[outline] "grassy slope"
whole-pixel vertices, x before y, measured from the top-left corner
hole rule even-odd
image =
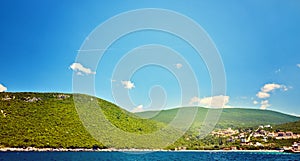
[[[216,127],[218,128],[237,127],[250,127],[257,126],[263,124],[263,125],[270,124],[272,125],[285,123],[300,120],[300,118],[298,117],[293,116],[273,111],[265,110],[251,109],[229,108],[227,109],[223,109],[221,116],[218,123]],[[178,110],[179,109],[173,109],[169,110],[165,110],[160,113],[151,119],[155,120],[167,123],[171,121],[176,114]],[[207,113],[208,109],[200,107],[199,106],[198,112],[196,116],[195,121],[193,125],[194,128],[200,127]],[[138,113],[136,114],[142,117],[145,117],[153,115],[153,113],[157,113],[154,111],[150,112],[144,112]]]
[[[250,109],[241,109],[238,108],[234,109],[224,109],[220,119],[220,125],[229,126],[234,126],[238,125],[241,127],[251,126],[262,125],[270,124],[273,125],[285,123],[300,120],[300,118],[298,117],[293,116],[285,114],[278,112],[268,110]]]
[[[89,148],[95,145],[102,146],[102,144],[97,141],[86,131],[79,118],[74,105],[72,94],[69,98],[63,99],[57,99],[57,93],[0,93],[0,110],[2,110],[4,114],[0,113],[0,146],[11,147],[26,147],[30,146],[39,147],[84,147]],[[103,111],[108,119],[116,126],[124,131],[136,133],[147,133],[155,131],[162,127],[163,125],[154,121],[150,120],[141,119],[109,102],[100,99],[94,98],[100,104]],[[36,102],[25,102],[26,97],[34,98],[34,97],[43,99]],[[11,100],[3,100],[1,99],[7,96],[11,97],[15,96],[15,99]]]
[[[277,125],[273,128],[275,129],[286,131],[294,131],[292,132],[300,134],[300,121],[294,121],[296,122],[291,122],[278,125]]]

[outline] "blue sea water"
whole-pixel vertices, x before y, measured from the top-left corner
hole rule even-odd
[[[138,152],[134,153],[114,152],[0,152],[0,161],[108,161],[112,160],[121,161],[137,161],[141,160],[150,161],[172,161],[185,161],[183,160],[192,161],[204,161],[208,160],[225,161],[274,161],[300,161],[300,154],[277,153],[265,152],[154,152],[148,153]]]

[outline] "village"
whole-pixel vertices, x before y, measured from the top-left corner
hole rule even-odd
[[[218,130],[211,132],[211,135],[220,138],[226,138],[226,142],[237,143],[239,143],[240,147],[244,147],[251,146],[257,147],[260,149],[266,149],[263,147],[273,144],[274,139],[279,141],[282,140],[292,139],[295,140],[300,139],[300,134],[293,133],[292,131],[287,131],[273,130],[272,126],[270,125],[261,125],[256,129],[243,129],[235,130],[231,129],[231,128]],[[294,152],[300,152],[300,142],[294,142],[292,145],[288,146],[283,146],[283,147],[279,149],[282,150]],[[236,145],[229,148],[231,149],[225,148],[228,150],[240,150],[243,148],[237,149]]]

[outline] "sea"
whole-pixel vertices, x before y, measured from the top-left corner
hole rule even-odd
[[[300,161],[300,154],[296,154],[273,152],[219,152],[213,151],[185,152],[178,152],[162,151],[160,152],[151,152],[147,153],[143,152],[0,152],[0,161],[140,161],[186,161],[207,161],[211,160],[216,161]]]

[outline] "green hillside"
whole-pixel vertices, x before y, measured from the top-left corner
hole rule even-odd
[[[92,146],[103,147],[103,145],[97,141],[87,132],[79,118],[74,105],[73,95],[69,94],[51,93],[0,93],[0,147],[53,147],[76,148],[82,147],[91,148]],[[98,103],[106,117],[112,124],[121,129],[128,132],[140,134],[153,132],[161,128],[164,124],[155,122],[156,121],[142,119],[124,110],[109,102],[97,98],[81,95],[84,97],[88,97],[98,101]]]
[[[94,135],[98,133],[99,125],[97,124],[103,120],[97,118],[100,108],[93,108],[90,104],[95,103],[100,106],[105,118],[117,128],[130,134],[136,134],[139,136],[146,136],[138,134],[156,134],[151,136],[150,143],[144,145],[143,139],[131,141],[136,138],[125,139],[125,145],[107,144],[113,141],[120,142],[119,138],[124,141],[124,137],[113,136],[111,132],[113,128],[106,126],[100,128],[105,131],[105,134],[110,136],[102,136],[107,139],[105,145],[109,147],[122,148],[144,148],[163,147],[160,140],[168,140],[172,147],[183,145],[189,147],[199,148],[201,142],[201,146],[214,146],[219,140],[210,137],[201,141],[198,138],[199,130],[207,113],[208,109],[199,107],[194,124],[188,132],[173,144],[174,138],[181,136],[179,131],[175,128],[166,126],[173,118],[177,113],[179,109],[174,109],[162,111],[157,115],[151,119],[144,119],[140,117],[148,117],[156,114],[157,112],[153,111],[134,114],[122,109],[111,103],[101,99],[90,96],[77,94],[80,108],[75,109],[74,99],[74,95],[70,94],[54,93],[30,93],[26,92],[18,93],[12,93],[6,92],[0,94],[0,147],[37,147],[88,148],[95,147],[106,148],[103,144],[94,139],[85,128],[82,123],[77,112],[87,110],[94,110],[86,114],[88,119],[96,122],[90,126],[92,130],[95,127]],[[277,124],[281,124],[277,126],[283,129],[288,129],[289,126],[299,129],[299,119],[298,117],[288,115],[277,112],[265,110],[247,109],[223,109],[220,119],[216,127],[221,128],[233,127],[231,128],[251,127],[263,124],[269,124],[273,125]],[[155,132],[162,131],[165,129],[163,135]],[[293,122],[298,121],[295,123],[283,124],[289,122]]]
[[[225,108],[222,112],[218,122],[215,128],[225,128],[232,127],[230,128],[251,127],[260,125],[264,125],[268,124],[273,125],[296,121],[300,119],[299,117],[297,117],[277,112],[268,110],[251,109],[233,108]],[[161,111],[160,113],[155,111],[151,111],[138,113],[136,114],[143,117],[153,116],[156,112],[158,114],[151,119],[166,123],[170,122],[175,116],[179,109],[178,109],[173,109]],[[199,107],[198,112],[195,118],[194,124],[193,124],[192,128],[197,128],[201,126],[209,109],[205,108]]]
[[[269,110],[251,109],[238,109],[240,108],[231,109],[227,108],[229,109],[224,109],[220,118],[219,125],[220,126],[245,127],[249,126],[266,125],[268,124],[273,125],[285,123],[300,120],[300,118],[298,117],[293,116],[274,111]]]
[[[300,134],[300,121],[294,121],[296,122],[291,122],[278,125],[274,126],[274,129],[276,129],[284,131],[293,131],[295,133]]]
[[[282,130],[286,130],[296,132],[300,127],[300,118],[293,116],[273,111],[266,110],[250,109],[230,108],[226,108],[228,109],[223,109],[218,122],[215,128],[219,128],[224,129],[230,127],[234,129],[240,129],[244,130],[249,128],[256,129],[260,125],[272,125],[274,130],[278,129]],[[191,150],[198,149],[202,150],[206,149],[207,150],[225,148],[230,148],[231,146],[235,146],[240,147],[240,142],[238,138],[236,141],[231,142],[227,142],[228,137],[215,137],[211,135],[207,135],[201,131],[207,128],[200,128],[203,126],[203,122],[208,112],[207,108],[198,107],[198,111],[195,118],[194,122],[189,131],[179,139],[173,144],[167,147],[170,149],[176,149],[184,147]],[[150,116],[155,116],[151,119],[158,121],[169,123],[176,115],[179,109],[169,109],[171,110],[160,111],[162,112],[154,111],[142,112],[136,114],[142,117],[150,118]],[[273,149],[280,148],[291,145],[295,140],[281,140],[271,139],[269,145],[264,148],[267,149]],[[242,147],[248,149],[258,149],[254,145],[253,147],[249,146],[250,147]],[[205,134],[202,139],[201,134]],[[261,141],[260,139],[255,141]],[[298,122],[291,122],[296,121]]]

